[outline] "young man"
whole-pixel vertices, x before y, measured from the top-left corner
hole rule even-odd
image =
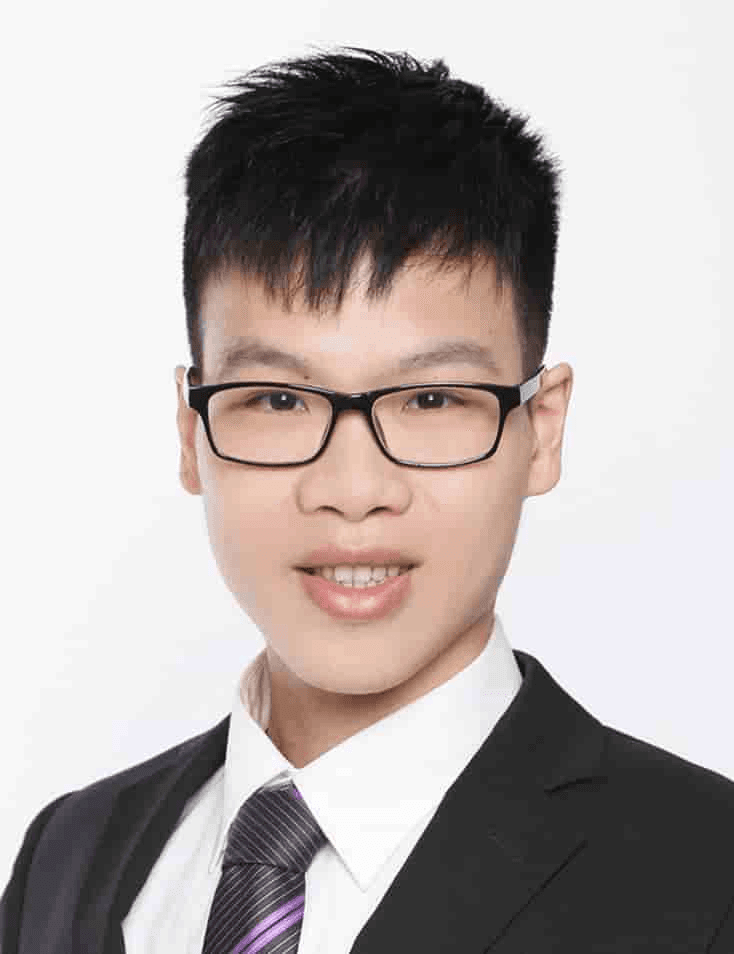
[[[53,801],[30,824],[1,903],[1,954],[153,954],[287,954],[602,952],[733,953],[734,944],[734,783],[602,724],[572,699],[532,655],[512,649],[495,610],[525,501],[556,486],[573,373],[567,363],[545,369],[558,219],[558,169],[522,119],[496,104],[479,88],[449,78],[445,65],[355,49],[288,63],[240,79],[187,166],[184,286],[192,368],[176,367],[182,485],[203,500],[214,557],[233,596],[264,635],[265,646],[238,678],[232,712],[215,727],[146,762]]]

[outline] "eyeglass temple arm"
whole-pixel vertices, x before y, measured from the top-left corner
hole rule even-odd
[[[520,404],[523,404],[537,393],[541,385],[542,374],[545,369],[545,365],[541,365],[535,375],[519,386],[520,396]]]
[[[193,370],[193,366],[187,366],[184,371],[182,388],[185,404],[190,407],[190,372]]]

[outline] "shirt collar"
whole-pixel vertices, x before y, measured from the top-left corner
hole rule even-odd
[[[265,649],[248,664],[238,683],[231,717],[225,762],[221,824],[210,867],[213,871],[225,847],[228,830],[241,805],[261,786],[294,781],[327,838],[364,892],[404,837],[427,813],[435,810],[445,794],[490,733],[520,688],[522,676],[499,618],[495,612],[493,630],[483,650],[468,666],[423,696],[351,736],[300,769],[293,766],[266,735],[270,711],[270,686]]]

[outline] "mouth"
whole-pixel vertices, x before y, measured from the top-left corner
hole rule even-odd
[[[379,572],[375,578],[365,579],[364,569],[357,575],[345,574],[340,564],[336,569],[327,565],[320,573],[317,567],[295,567],[303,576],[302,586],[306,595],[316,606],[336,619],[357,622],[367,622],[381,618],[395,611],[410,598],[413,581],[411,571],[420,564],[392,564],[390,568],[393,572],[385,574]],[[368,564],[355,564],[365,568]],[[377,565],[378,571],[385,568]]]

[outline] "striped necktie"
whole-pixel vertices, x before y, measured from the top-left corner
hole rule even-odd
[[[305,902],[305,873],[315,855],[327,840],[294,784],[284,787],[259,789],[243,804],[230,828],[220,877],[211,906],[202,954],[295,954],[298,948]]]

